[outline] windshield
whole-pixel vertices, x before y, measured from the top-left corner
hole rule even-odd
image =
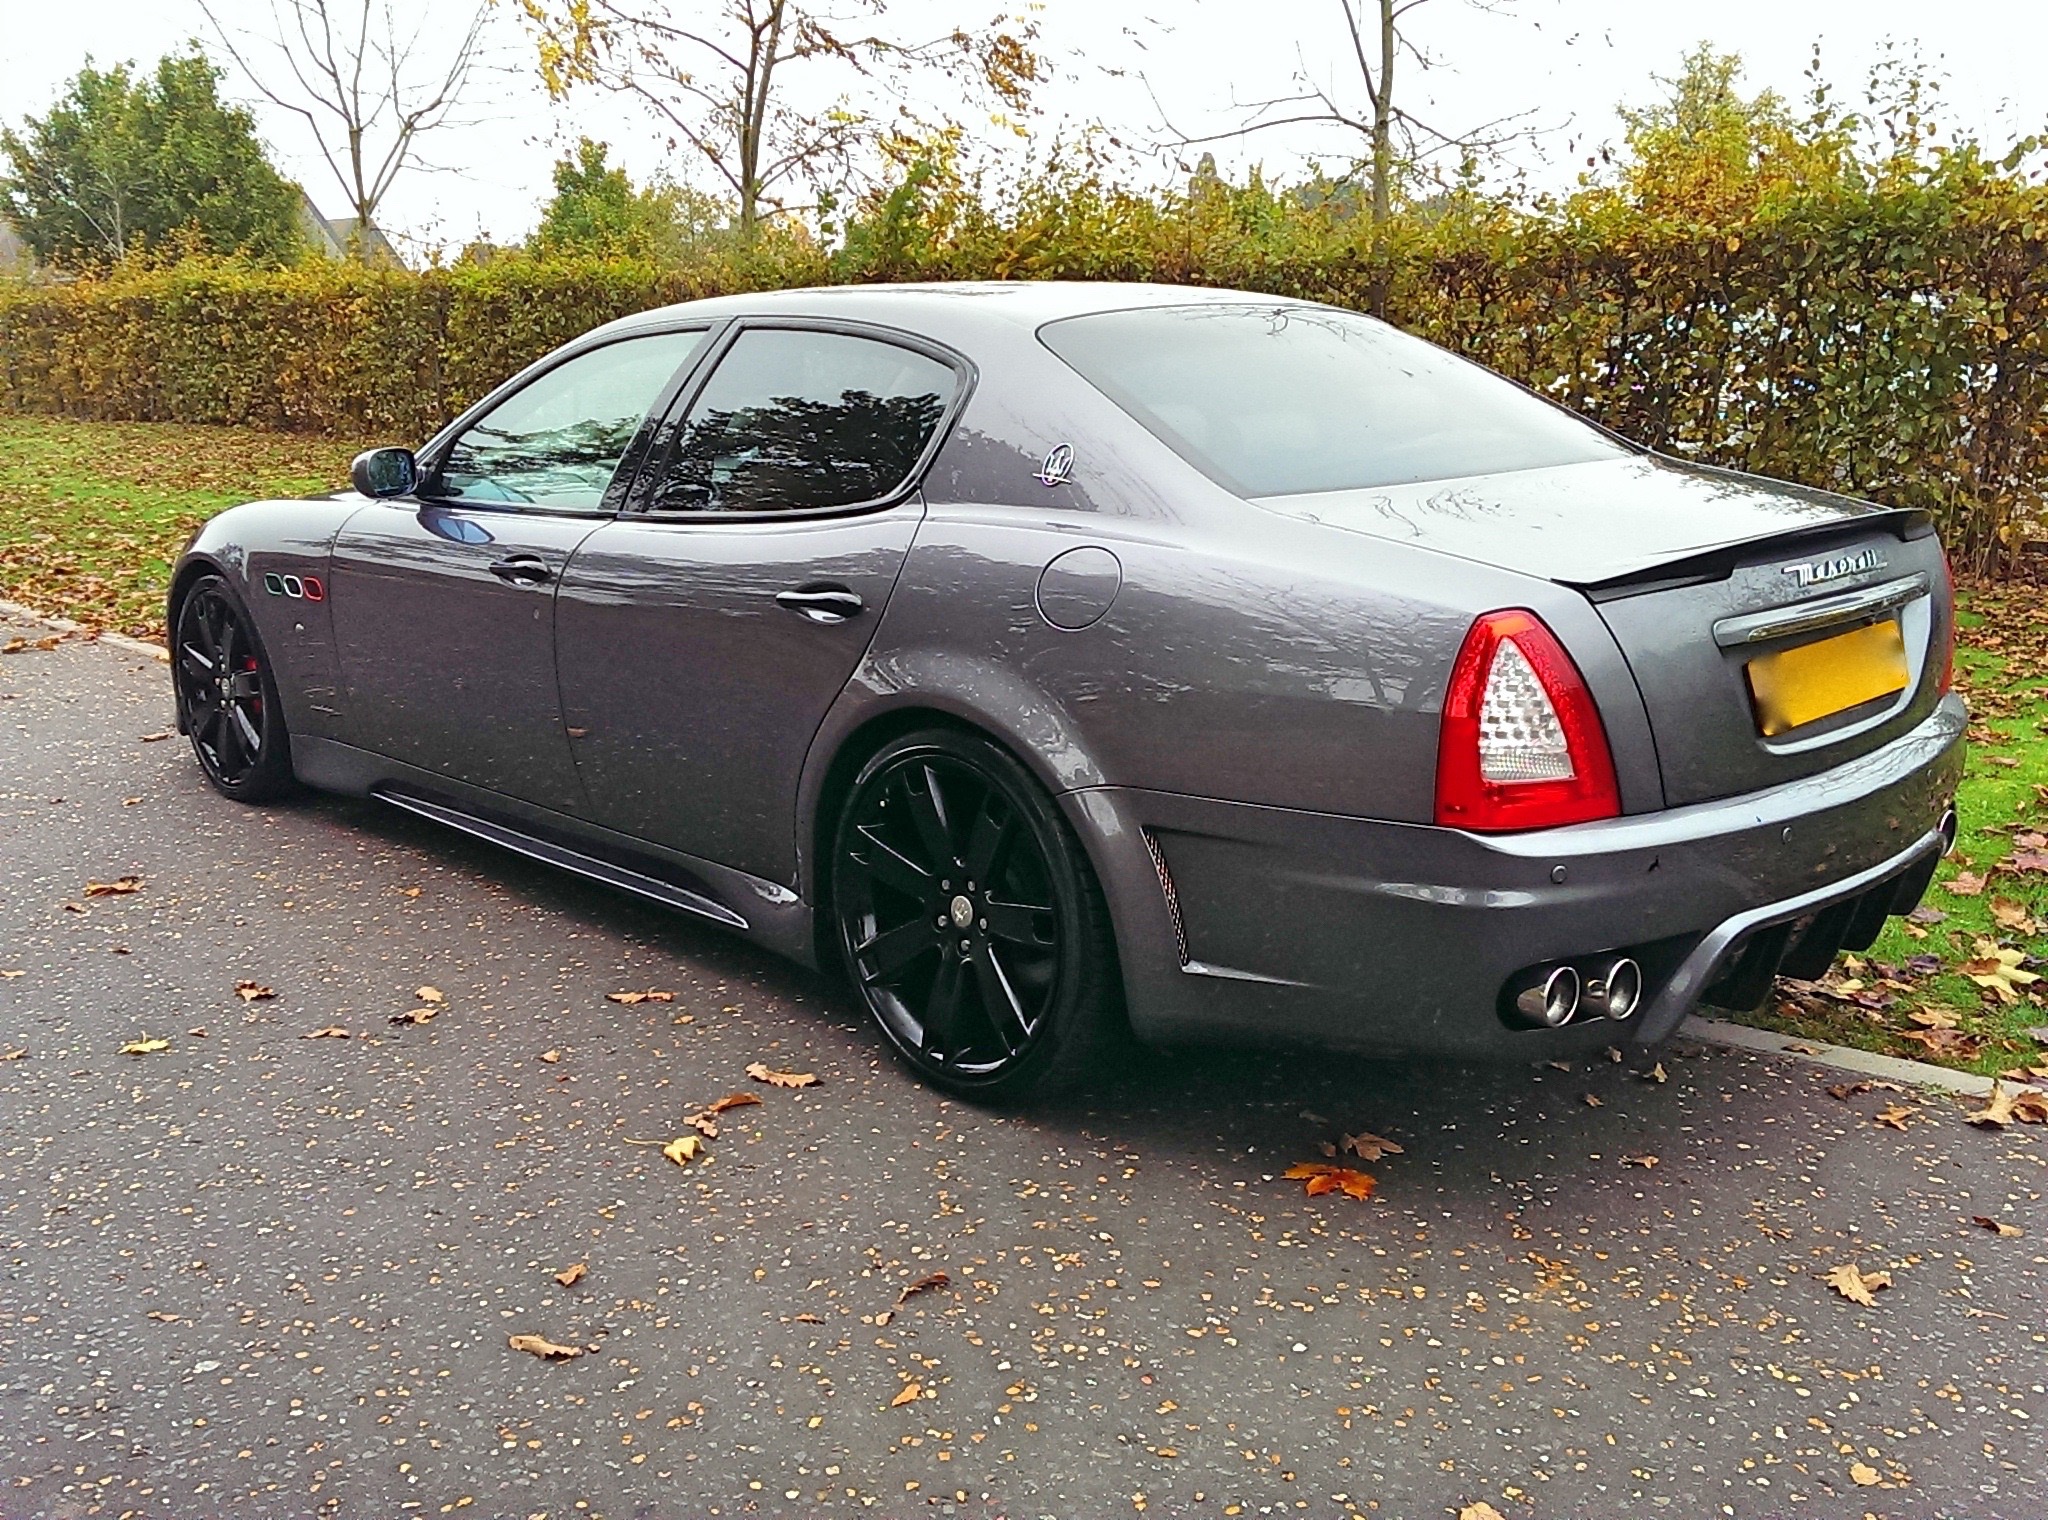
[[[1326,307],[1219,304],[1130,310],[1065,319],[1046,325],[1039,335],[1050,349],[1193,465],[1240,496],[1259,497],[1387,486],[1623,457],[1629,451],[1589,425],[1477,365],[1365,316]]]

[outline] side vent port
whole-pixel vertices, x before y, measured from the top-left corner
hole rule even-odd
[[[1159,881],[1174,933],[1179,963],[1186,967],[1190,959],[1186,931],[1175,887],[1162,850],[1151,831],[1141,828],[1141,834]]]

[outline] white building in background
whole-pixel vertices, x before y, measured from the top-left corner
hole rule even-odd
[[[354,217],[328,218],[323,216],[302,186],[299,190],[298,225],[308,244],[319,254],[337,260],[348,258],[359,220]],[[363,259],[366,263],[391,267],[403,267],[403,261],[382,231],[372,225],[364,239]]]

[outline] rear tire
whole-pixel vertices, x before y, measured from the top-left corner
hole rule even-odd
[[[855,777],[835,828],[828,888],[832,934],[855,988],[893,1049],[920,1077],[944,1090],[981,1101],[1004,1103],[1048,1095],[1100,1077],[1125,1028],[1114,936],[1100,887],[1078,840],[1049,795],[1011,755],[987,739],[950,729],[930,729],[892,740],[865,763]]]
[[[180,602],[171,627],[171,661],[179,717],[206,780],[221,795],[246,804],[274,800],[295,790],[288,734],[274,676],[252,618],[227,579],[211,573],[195,581]]]

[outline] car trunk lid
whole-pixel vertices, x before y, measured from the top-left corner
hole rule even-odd
[[[1325,525],[1422,546],[1574,587],[1592,601],[1629,663],[1651,724],[1667,807],[1754,791],[1839,765],[1884,744],[1925,717],[1939,698],[1940,657],[1952,615],[1945,565],[1924,514],[1879,507],[1826,493],[1648,456],[1446,482],[1263,499],[1261,507]]]

